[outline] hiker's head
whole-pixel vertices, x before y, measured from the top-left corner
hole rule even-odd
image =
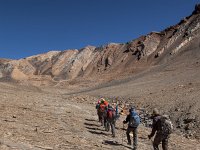
[[[104,103],[105,99],[103,98],[101,98],[101,103]]]
[[[135,108],[136,107],[132,106],[131,107],[129,110],[129,112],[131,112],[135,110]]]
[[[152,115],[155,116],[160,114],[157,108],[154,108],[153,111]]]

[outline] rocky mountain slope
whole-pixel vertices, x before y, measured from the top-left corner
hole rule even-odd
[[[196,40],[199,44],[200,33],[200,5],[196,5],[194,12],[189,16],[183,19],[177,24],[166,29],[160,32],[152,32],[147,35],[139,37],[139,38],[123,44],[112,43],[99,47],[88,46],[79,50],[51,51],[47,53],[29,57],[18,60],[0,60],[0,79],[11,79],[15,81],[28,82],[37,85],[72,85],[78,82],[82,82],[89,81],[93,84],[98,82],[99,83],[121,78],[146,70],[152,66],[164,64],[174,59],[189,49]]]

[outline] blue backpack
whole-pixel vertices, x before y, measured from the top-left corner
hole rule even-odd
[[[138,112],[132,111],[131,110],[130,115],[129,127],[138,127],[138,126],[140,123],[140,118],[138,114],[136,113]]]

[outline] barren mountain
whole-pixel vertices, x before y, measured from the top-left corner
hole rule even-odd
[[[95,149],[130,149],[120,142],[123,132],[121,122],[124,119],[122,115],[118,123],[117,138],[113,140],[99,125],[96,119],[94,106],[96,101],[99,96],[104,96],[109,100],[116,99],[127,104],[133,104],[138,108],[145,109],[149,114],[155,106],[160,110],[162,114],[168,114],[172,120],[176,129],[170,142],[170,148],[175,150],[188,149],[199,150],[200,128],[200,39],[200,5],[196,5],[195,9],[191,15],[183,19],[177,24],[166,29],[160,32],[153,32],[123,44],[112,43],[99,47],[88,46],[79,50],[51,51],[45,54],[41,54],[18,60],[8,60],[4,59],[0,60],[0,89],[3,94],[1,94],[2,125],[0,129],[2,148],[17,147],[23,149]],[[139,132],[139,149],[150,149],[152,143],[145,138],[150,130],[142,126]],[[81,111],[76,114],[77,110]]]
[[[79,50],[51,51],[47,53],[29,57],[20,60],[0,61],[0,72],[1,78],[8,77],[17,81],[27,81],[37,85],[57,84],[63,81],[67,81],[80,80],[84,81],[85,79],[93,81],[100,80],[106,81],[122,77],[146,70],[146,69],[156,65],[164,64],[174,59],[186,51],[190,49],[194,42],[199,42],[200,20],[199,5],[197,5],[194,12],[189,16],[183,19],[176,25],[170,27],[160,32],[152,32],[147,35],[139,37],[139,38],[123,44],[117,44],[113,43],[99,47],[89,46]],[[197,50],[197,55],[199,54]]]

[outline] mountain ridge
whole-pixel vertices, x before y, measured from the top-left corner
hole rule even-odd
[[[112,43],[98,47],[90,46],[85,47],[80,50],[76,49],[60,51],[50,51],[46,53],[32,56],[17,60],[0,60],[0,78],[10,78],[16,81],[23,82],[29,82],[35,85],[57,85],[61,82],[65,81],[70,82],[74,80],[84,81],[86,79],[93,81],[98,80],[99,82],[103,81],[103,82],[119,78],[121,76],[128,76],[145,70],[152,66],[168,62],[168,61],[182,52],[185,48],[190,46],[191,41],[199,39],[200,25],[200,5],[198,4],[190,16],[183,18],[178,24],[171,26],[160,32],[153,31],[148,34],[133,40],[126,43]]]

